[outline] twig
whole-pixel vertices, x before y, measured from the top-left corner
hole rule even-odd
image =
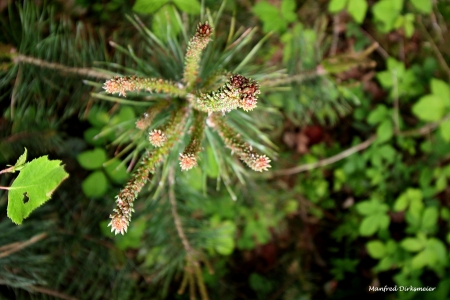
[[[375,49],[383,58],[383,59],[387,60],[390,56],[386,50],[379,44],[375,38],[371,36],[368,32],[360,28],[360,29],[363,33],[365,35],[369,38],[372,42],[377,43],[377,48]]]
[[[435,129],[442,123],[450,119],[450,115],[447,115],[447,116],[443,118],[439,121],[427,124],[422,127],[416,129],[412,129],[407,131],[399,132],[398,133],[399,136],[407,137],[414,136],[418,136],[425,135],[429,133]]]
[[[17,90],[21,80],[22,76],[22,68],[19,64],[18,71],[14,84],[11,96],[10,108],[11,112],[11,116],[12,120],[14,118],[15,106],[16,101],[17,97]]]
[[[314,163],[306,164],[287,169],[275,171],[272,175],[279,176],[286,175],[290,175],[310,170],[332,164],[349,156],[355,153],[363,150],[370,146],[376,139],[376,136],[372,136],[367,140],[340,153],[331,157],[324,159]]]
[[[34,236],[28,240],[19,242],[16,242],[0,247],[0,258],[4,258],[29,246],[47,237],[47,233],[42,233]]]
[[[20,54],[16,54],[18,55],[13,56],[13,61],[16,63],[26,63],[38,66],[38,67],[51,69],[70,74],[79,75],[86,77],[92,77],[106,79],[110,79],[111,75],[94,70],[90,68],[80,68],[70,67],[60,64],[56,63],[52,63],[36,58],[27,56]]]
[[[174,170],[172,167],[169,171],[168,179],[169,185],[169,199],[171,206],[172,216],[173,216],[175,225],[178,235],[181,240],[187,256],[187,270],[186,270],[189,281],[190,293],[190,298],[193,299],[195,298],[194,294],[195,292],[194,275],[195,275],[200,294],[202,300],[209,300],[209,299],[201,272],[199,263],[195,258],[195,251],[190,244],[185,234],[184,230],[182,226],[181,219],[177,211],[177,206],[175,194],[174,189],[175,178],[174,174]]]
[[[400,133],[399,116],[399,94],[398,81],[398,77],[397,70],[394,71],[393,78],[394,82],[393,83],[394,93],[394,97],[393,101],[394,109],[393,119],[395,131],[396,135]]]
[[[445,59],[439,49],[434,40],[428,31],[423,24],[421,16],[417,16],[417,20],[419,25],[421,29],[424,33],[427,39],[430,43],[432,47],[432,48],[436,55],[439,61],[441,66],[447,74],[449,82],[450,80],[450,68],[446,62]]]
[[[174,221],[178,235],[182,242],[184,248],[187,254],[188,258],[193,260],[193,263],[199,263],[193,259],[193,255],[195,254],[194,250],[187,239],[187,238],[183,229],[180,217],[177,211],[177,206],[174,189],[174,171],[172,167],[169,172],[169,175],[168,179],[170,187],[169,192],[169,199],[171,206],[171,210]]]
[[[337,47],[339,38],[339,14],[336,14],[333,18],[333,34],[331,46],[330,51],[330,56],[334,56],[335,55],[337,51]]]
[[[284,74],[274,78],[265,79],[260,82],[261,87],[264,88],[273,87],[288,84],[295,82],[298,83],[315,78],[323,76],[329,74],[323,67],[319,65],[316,69],[317,70],[303,72],[299,74],[293,75]]]
[[[72,297],[61,292],[49,289],[42,287],[36,286],[32,286],[30,287],[26,287],[34,291],[45,294],[53,296],[61,299],[70,300],[77,300],[77,298],[73,297]]]

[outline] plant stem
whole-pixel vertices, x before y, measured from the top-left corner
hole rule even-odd
[[[88,68],[81,68],[69,67],[61,64],[48,62],[41,59],[23,55],[22,54],[18,54],[12,57],[15,63],[25,63],[34,65],[39,67],[51,69],[66,73],[83,76],[84,77],[93,77],[97,78],[110,79],[111,75]]]
[[[306,164],[287,169],[275,171],[273,174],[275,176],[290,175],[310,170],[332,164],[349,156],[355,153],[363,150],[370,146],[376,139],[375,135],[365,141],[342,152],[338,154],[328,158],[319,161],[314,163]]]

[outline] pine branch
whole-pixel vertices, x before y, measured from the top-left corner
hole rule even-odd
[[[85,68],[69,67],[61,64],[49,62],[41,59],[20,54],[12,56],[14,62],[17,64],[23,63],[33,65],[39,67],[57,71],[65,74],[74,75],[85,77],[90,77],[108,79],[111,77],[109,74],[102,72],[89,68]]]

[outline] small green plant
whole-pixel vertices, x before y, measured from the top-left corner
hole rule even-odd
[[[27,157],[27,149],[18,159],[15,165],[1,171],[0,173],[11,173],[20,172],[10,187],[0,187],[0,189],[8,190],[8,202],[7,213],[9,218],[15,223],[20,224],[30,215],[32,211],[36,209],[50,199],[53,192],[68,175],[64,170],[60,160],[49,160],[47,156],[40,157],[26,163]]]
[[[328,7],[329,12],[334,13],[336,13],[346,9],[348,12],[353,18],[359,24],[363,22],[368,8],[368,5],[366,0],[331,0]]]
[[[108,188],[111,184],[117,184],[121,185],[125,183],[129,176],[123,163],[118,158],[110,158],[107,152],[103,147],[109,142],[113,142],[120,138],[114,129],[118,128],[129,129],[134,126],[135,114],[132,108],[128,107],[122,107],[111,119],[105,110],[95,106],[89,111],[88,120],[92,126],[84,132],[84,140],[95,148],[86,150],[77,155],[77,159],[79,163],[84,169],[93,171],[88,177],[83,180],[82,185],[83,192],[86,196],[95,198],[103,196],[107,192]]]

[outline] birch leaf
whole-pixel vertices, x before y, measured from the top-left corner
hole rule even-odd
[[[25,164],[21,170],[18,176],[13,183],[8,189],[8,200],[7,215],[15,224],[21,224],[23,220],[29,216],[32,211],[50,199],[53,192],[59,185],[62,181],[68,177],[68,173],[65,172],[60,160],[49,160],[47,156],[43,156]]]

